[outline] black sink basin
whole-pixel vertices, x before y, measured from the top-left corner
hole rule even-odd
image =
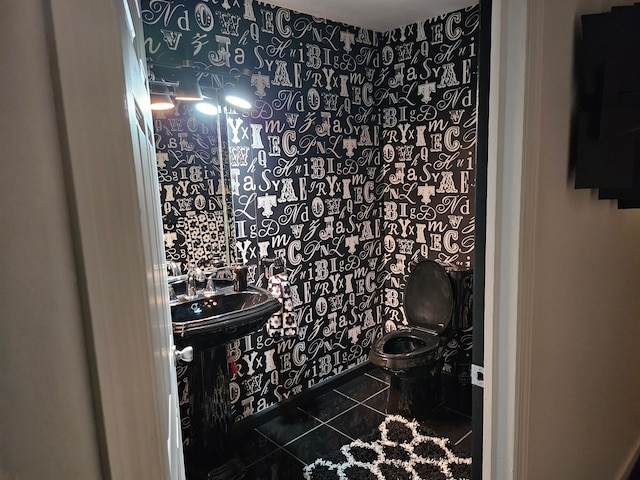
[[[265,290],[250,285],[246,290],[238,292],[234,291],[232,283],[225,281],[216,281],[215,293],[207,295],[201,292],[194,298],[189,298],[181,295],[177,301],[171,302],[172,321],[174,336],[177,346],[184,341],[184,345],[195,345],[213,347],[225,344],[238,339],[262,327],[271,315],[281,308],[279,301]]]

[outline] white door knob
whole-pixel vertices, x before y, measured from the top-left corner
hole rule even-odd
[[[175,346],[174,347],[174,353],[176,360],[181,360],[185,362],[191,362],[193,359],[193,348],[192,346],[188,346],[184,348],[181,350],[177,350]]]

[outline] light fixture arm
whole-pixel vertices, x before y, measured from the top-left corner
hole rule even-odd
[[[176,100],[187,101],[200,101],[217,98],[219,92],[224,90],[224,98],[227,103],[242,109],[250,109],[252,104],[251,100],[253,93],[250,87],[252,71],[246,68],[239,71],[232,71],[221,68],[208,66],[204,69],[194,66],[191,61],[185,60],[180,66],[161,64],[149,64],[150,70],[156,69],[165,69],[176,73],[165,76],[173,79],[150,79],[149,83],[153,94],[154,87],[173,90],[173,96]],[[210,85],[201,85],[201,80],[206,77],[210,80]]]
[[[180,70],[184,68],[189,68],[198,73],[201,77],[204,76],[218,77],[223,79],[226,78],[237,80],[243,75],[250,76],[254,73],[250,69],[246,68],[239,70],[232,69],[228,70],[222,67],[208,66],[205,69],[195,65],[189,60],[185,60],[182,65],[179,66],[159,63],[150,63],[148,64],[150,71],[155,67],[162,69],[173,70]],[[218,86],[222,87],[225,83],[222,83]]]

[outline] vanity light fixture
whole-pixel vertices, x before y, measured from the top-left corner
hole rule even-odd
[[[161,76],[162,80],[151,80],[151,110],[165,110],[173,108],[172,98],[179,101],[196,102],[195,107],[200,112],[209,115],[215,115],[223,111],[218,99],[224,97],[225,102],[237,108],[245,110],[252,108],[251,70],[243,69],[240,73],[234,72],[222,72],[218,69],[214,70],[197,68],[189,61],[184,61],[181,67],[165,65],[154,65],[159,69],[163,69],[176,73]],[[199,78],[200,75],[205,84],[201,86]],[[210,81],[212,85],[205,85]]]
[[[158,111],[169,110],[175,107],[173,100],[170,95],[169,88],[165,85],[160,85],[154,89],[150,95],[150,106],[151,110]]]
[[[221,111],[221,107],[214,102],[206,99],[202,101],[195,104],[195,108],[201,113],[212,116],[218,115]]]
[[[189,66],[186,66],[181,69],[180,77],[175,97],[176,100],[187,101],[199,101],[203,100],[202,92],[197,77],[197,71]]]
[[[252,72],[248,69],[243,69],[238,79],[234,85],[225,89],[225,99],[229,104],[242,109],[247,109],[251,108],[252,104],[250,100],[252,98],[251,85],[251,78]]]

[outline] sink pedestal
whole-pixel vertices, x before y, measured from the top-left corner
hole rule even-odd
[[[181,418],[183,423],[185,463],[188,480],[238,480],[244,478],[246,470],[233,451],[232,432],[233,423],[229,390],[230,378],[225,345],[260,329],[272,314],[281,309],[281,303],[265,290],[252,286],[237,292],[231,282],[217,279],[212,287],[213,293],[209,295],[200,292],[195,296],[187,297],[183,294],[185,287],[176,283],[172,284],[176,298],[171,307],[174,340],[177,348],[181,350],[189,346],[193,346],[193,361],[187,366],[181,363],[178,368],[179,394],[181,400]],[[189,408],[185,410],[186,398]]]
[[[190,407],[191,429],[190,444],[184,447],[187,480],[237,480],[243,478],[246,470],[233,451],[232,432],[233,423],[231,412],[229,389],[230,378],[227,360],[226,347],[224,345],[208,348],[194,348],[194,358],[189,368]]]

